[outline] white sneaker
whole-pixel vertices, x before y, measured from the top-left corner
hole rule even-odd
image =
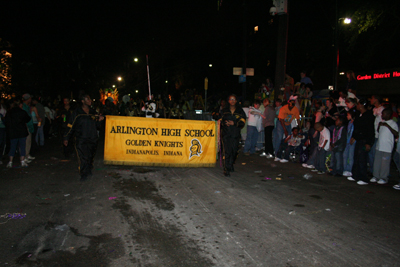
[[[347,180],[352,181],[357,181],[351,177],[347,177]]]
[[[33,161],[31,160],[30,160],[26,158],[25,159],[24,161],[27,163],[31,163]]]
[[[374,177],[370,179],[370,182],[374,182],[373,183],[377,182],[377,179]]]
[[[317,175],[318,174],[325,174],[325,172],[323,171],[318,171]]]
[[[396,184],[398,185],[394,185],[393,188],[397,190],[400,190],[400,184]]]
[[[385,184],[388,182],[386,181],[382,179],[381,179],[376,183],[381,184]]]
[[[318,170],[314,168],[315,169],[310,170],[313,172],[318,172]]]
[[[311,165],[307,165],[307,168],[311,169],[315,169],[315,166]]]
[[[350,177],[352,176],[352,173],[347,171],[345,171],[344,173],[343,171],[343,176]]]
[[[285,159],[281,159],[280,162],[283,163],[287,163],[289,161]]]
[[[260,155],[261,157],[266,156],[268,155],[264,152],[263,151]]]
[[[7,168],[12,168],[13,166],[12,167],[12,162],[9,162],[6,167]]]
[[[305,163],[303,163],[302,166],[303,167],[307,168],[308,165]]]
[[[274,161],[280,161],[282,159],[275,157]]]
[[[36,158],[34,157],[30,155],[29,154],[26,158],[30,160],[34,160]]]
[[[271,154],[269,154],[266,156],[268,158],[266,159],[270,159],[275,157]]]
[[[28,167],[28,165],[25,161],[21,161],[21,167]]]
[[[359,185],[368,185],[368,183],[361,180],[360,180],[356,183]]]

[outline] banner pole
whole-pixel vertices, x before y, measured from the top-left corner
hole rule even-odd
[[[146,55],[147,69],[148,86],[149,94],[149,100],[152,100],[151,93],[150,81],[149,66],[148,55]]]

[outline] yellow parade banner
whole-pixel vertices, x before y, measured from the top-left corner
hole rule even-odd
[[[217,144],[217,123],[213,121],[205,121],[162,119],[136,117],[106,116],[104,159],[104,164],[123,165],[156,166],[183,167],[214,167],[216,162]]]

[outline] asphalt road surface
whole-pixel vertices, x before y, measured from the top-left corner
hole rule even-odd
[[[399,175],[393,171],[390,185],[374,185],[360,186],[343,178],[314,174],[307,180],[302,176],[310,172],[298,164],[290,163],[282,164],[257,156],[239,156],[231,177],[224,177],[218,161],[216,168],[169,168],[102,165],[102,144],[97,152],[93,179],[79,183],[76,156],[70,160],[63,159],[60,146],[53,138],[37,153],[37,157],[28,168],[21,168],[16,160],[12,169],[5,169],[6,157],[0,167],[0,224],[0,266],[141,266],[145,267],[172,266],[400,266],[400,211],[399,204],[400,192],[391,188]]]

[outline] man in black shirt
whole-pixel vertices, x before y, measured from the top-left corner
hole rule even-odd
[[[83,93],[80,97],[81,106],[76,109],[73,113],[68,124],[69,130],[64,137],[64,145],[67,146],[70,139],[73,134],[75,135],[76,139],[75,147],[77,152],[79,165],[79,172],[81,176],[81,181],[85,181],[88,177],[92,175],[93,163],[94,158],[97,147],[98,137],[98,133],[97,131],[100,127],[100,122],[105,118],[102,116],[98,116],[95,111],[91,107],[92,101],[89,95]]]
[[[372,111],[367,109],[367,101],[363,99],[359,101],[356,109],[360,111],[360,115],[355,118],[354,123],[354,129],[351,140],[350,139],[350,144],[356,143],[354,154],[354,163],[352,169],[352,173],[353,177],[346,178],[351,181],[357,181],[357,184],[362,185],[367,185],[369,180],[367,175],[367,171],[368,153],[373,145],[375,140],[375,135],[374,124],[375,118]]]

